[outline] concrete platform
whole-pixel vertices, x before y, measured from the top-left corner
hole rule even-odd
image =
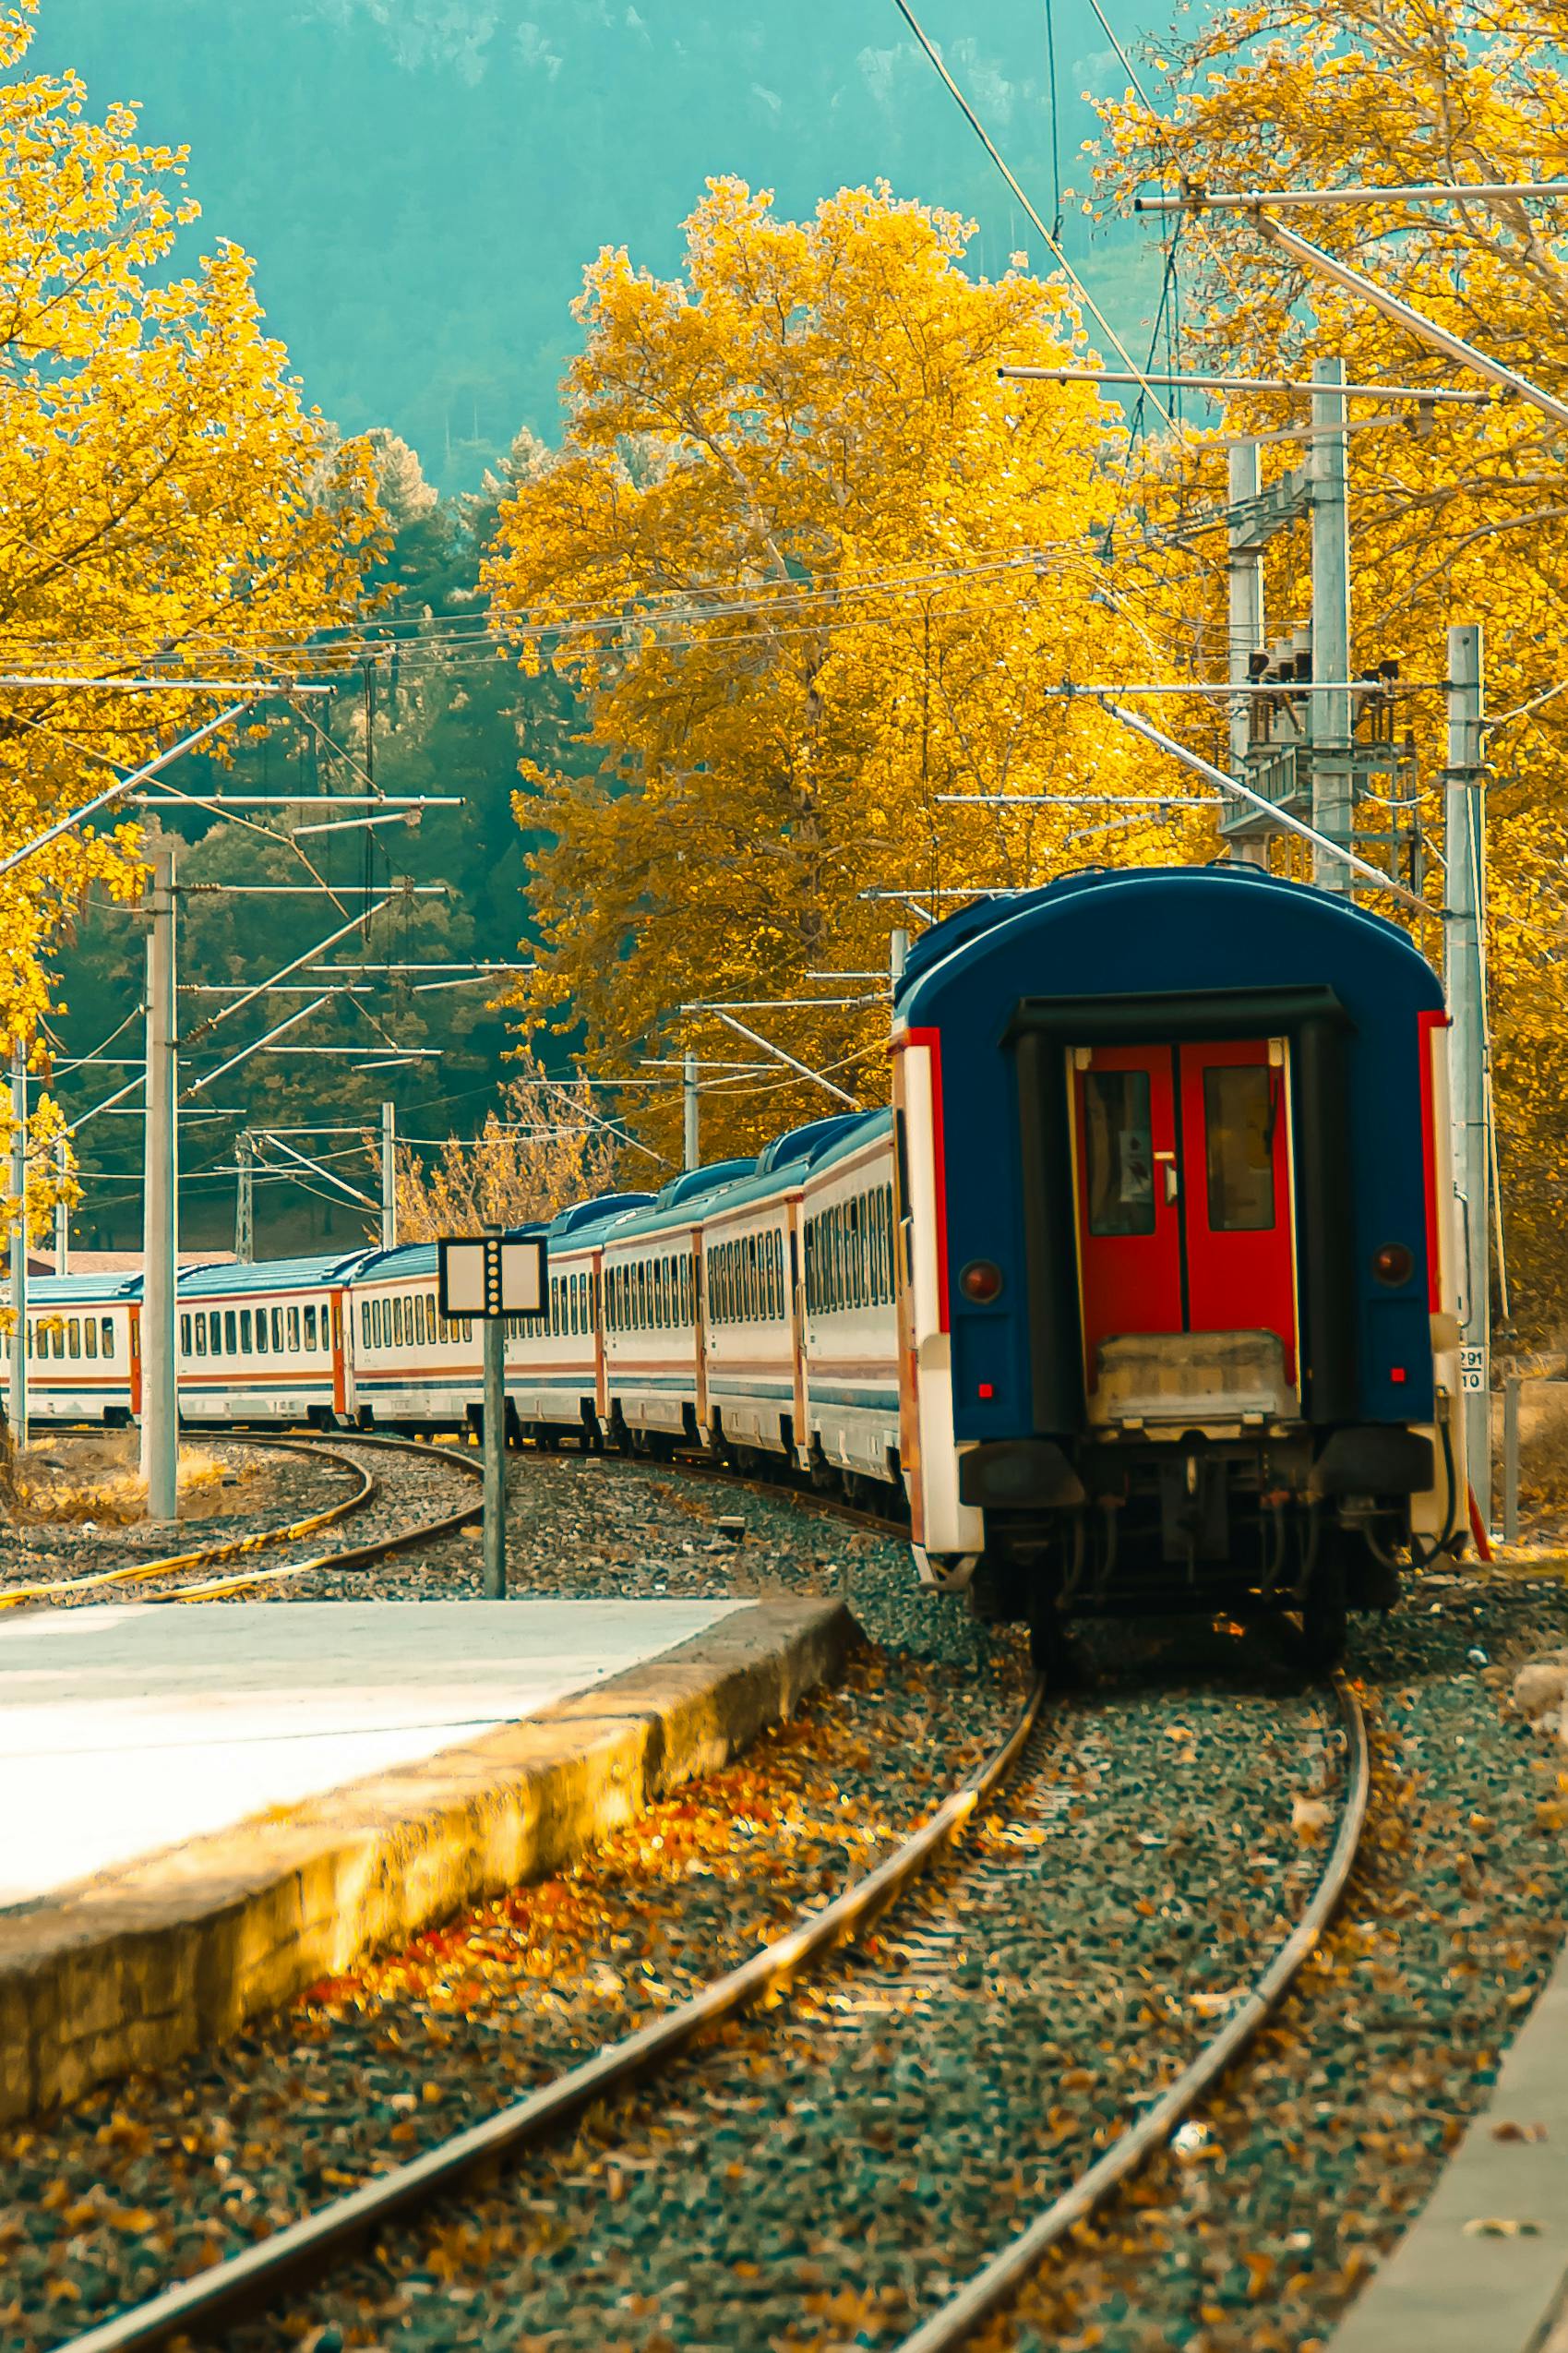
[[[1329,2353],[1568,2353],[1568,1950],[1566,1946],[1535,2007],[1505,2055],[1490,2100],[1458,2143],[1424,2209],[1371,2279],[1329,2343]]]
[[[0,2120],[33,2112],[122,2072],[219,2039],[308,1985],[478,1899],[556,1867],[679,1781],[721,1764],[840,1665],[856,1634],[839,1603],[518,1601],[503,1603],[260,1603],[208,1609],[110,1606],[21,1618],[0,1628]]]

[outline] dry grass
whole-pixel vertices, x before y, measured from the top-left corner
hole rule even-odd
[[[146,1519],[146,1486],[139,1471],[138,1433],[125,1432],[65,1435],[30,1447],[18,1458],[6,1435],[0,1464],[0,1517],[18,1526],[83,1525],[124,1528]],[[182,1449],[180,1485],[181,1515],[201,1518],[219,1511],[248,1508],[253,1491],[266,1477],[260,1465],[237,1466],[202,1448]]]

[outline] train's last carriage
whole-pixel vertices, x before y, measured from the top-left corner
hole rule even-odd
[[[1075,876],[1026,896],[969,910],[920,941],[901,987],[893,1042],[904,1262],[900,1366],[917,1558],[937,1583],[970,1582],[983,1613],[1029,1616],[1046,1653],[1066,1615],[1299,1608],[1314,1646],[1333,1650],[1349,1607],[1390,1603],[1400,1556],[1454,1543],[1466,1523],[1458,1385],[1458,1294],[1442,990],[1430,968],[1401,930],[1342,899],[1239,866]]]
[[[30,1287],[26,1327],[30,1414],[36,1422],[98,1423],[109,1427],[125,1426],[140,1411],[139,1275],[90,1275],[36,1278]],[[0,1335],[0,1362],[6,1380],[17,1336]]]

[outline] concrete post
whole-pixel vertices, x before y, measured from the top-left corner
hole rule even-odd
[[[1344,361],[1336,356],[1314,362],[1313,382],[1325,388],[1311,396],[1312,439],[1307,469],[1311,487],[1312,609],[1312,692],[1309,698],[1308,735],[1311,759],[1313,826],[1332,841],[1348,845],[1353,829],[1353,769],[1351,759],[1350,637],[1350,609],[1347,414]],[[1314,853],[1314,880],[1319,887],[1348,895],[1353,888],[1350,870],[1321,851]],[[1316,680],[1342,681],[1333,693],[1316,691]]]
[[[19,1452],[28,1445],[28,1243],[25,1214],[28,1120],[26,1048],[18,1039],[13,1053],[11,1089],[13,1129],[10,1177],[10,1190],[15,1219],[10,1236],[10,1297],[15,1319],[10,1364],[8,1419],[14,1447]]]
[[[697,1056],[688,1049],[683,1055],[682,1074],[683,1106],[683,1169],[689,1170],[700,1167],[700,1096]]]
[[[1484,682],[1482,630],[1478,625],[1458,625],[1448,631],[1448,731],[1445,789],[1445,981],[1450,1018],[1451,1079],[1456,1183],[1465,1202],[1465,1299],[1461,1358],[1468,1474],[1483,1525],[1490,1527],[1491,1479],[1490,1369],[1490,1162],[1488,1131],[1482,958],[1484,951]]]
[[[1249,538],[1250,516],[1244,511],[1262,496],[1261,450],[1255,440],[1239,440],[1228,451],[1227,496],[1232,516],[1228,531],[1227,572],[1228,596],[1227,675],[1231,684],[1245,684],[1251,677],[1251,655],[1264,649],[1263,548]],[[1230,774],[1246,780],[1251,738],[1251,697],[1239,694],[1230,702],[1228,733]],[[1239,861],[1267,867],[1269,836],[1264,834],[1236,841],[1233,853]]]
[[[1503,1467],[1502,1536],[1505,1543],[1517,1543],[1519,1531],[1520,1411],[1521,1378],[1515,1370],[1510,1369],[1505,1376],[1503,1393]]]
[[[151,877],[147,894],[146,1122],[144,1186],[144,1275],[140,1318],[142,1411],[141,1468],[147,1484],[149,1518],[172,1521],[178,1513],[178,1440],[176,1296],[178,1235],[177,1046],[176,1033],[174,843],[162,835],[151,846]]]
[[[390,1250],[397,1246],[396,1169],[396,1110],[393,1102],[384,1100],[381,1110],[381,1248]]]
[[[63,1276],[69,1274],[70,1243],[70,1207],[63,1189],[68,1175],[69,1147],[64,1136],[57,1141],[55,1155],[57,1182],[61,1189],[57,1195],[54,1219],[55,1235],[55,1274]]]
[[[903,978],[909,950],[909,933],[907,928],[896,927],[890,934],[890,987],[895,991]]]

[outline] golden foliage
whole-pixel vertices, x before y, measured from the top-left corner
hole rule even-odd
[[[1519,400],[1501,400],[1482,410],[1440,407],[1427,416],[1353,403],[1352,417],[1387,420],[1350,437],[1356,664],[1397,658],[1407,677],[1442,681],[1450,621],[1486,625],[1490,708],[1507,714],[1490,737],[1490,882],[1494,1058],[1503,1195],[1521,1319],[1538,1332],[1557,1319],[1568,1265],[1568,1032],[1561,976],[1568,827],[1568,694],[1552,700],[1568,682],[1568,519],[1559,428]],[[1511,181],[1561,175],[1568,166],[1568,83],[1562,63],[1568,9],[1556,0],[1526,15],[1449,0],[1259,0],[1207,17],[1194,39],[1162,58],[1171,102],[1161,118],[1132,93],[1105,108],[1100,190],[1119,199],[1152,179],[1227,188]],[[1560,398],[1568,395],[1568,247],[1564,208],[1504,200],[1436,204],[1390,199],[1290,214],[1289,225]],[[1300,373],[1317,354],[1342,354],[1349,380],[1479,386],[1479,379],[1272,247],[1240,213],[1209,213],[1183,237],[1190,365],[1251,374]],[[1440,842],[1443,700],[1428,691],[1404,703],[1426,785],[1422,822]],[[1308,618],[1300,534],[1275,545],[1267,579],[1272,636]],[[1289,420],[1278,401],[1251,395],[1227,403],[1227,430],[1267,430]],[[1172,467],[1172,495],[1197,482],[1224,498],[1213,459],[1184,451]],[[1224,610],[1218,561],[1209,566],[1208,630],[1212,659],[1223,650]],[[1274,473],[1301,455],[1289,445],[1264,453]],[[1374,803],[1362,817],[1369,829],[1387,822]]]
[[[619,1158],[619,1140],[594,1108],[592,1088],[581,1082],[551,1080],[532,1055],[524,1054],[525,1071],[502,1087],[499,1108],[488,1113],[477,1140],[449,1138],[430,1165],[411,1146],[397,1148],[396,1192],[399,1236],[410,1243],[479,1232],[489,1222],[509,1227],[548,1219],[562,1208],[612,1189]]]
[[[1146,817],[1088,832],[1084,813],[1024,805],[1044,788],[1116,795],[1146,774],[1148,755],[1097,708],[1042,696],[1041,682],[1135,675],[1164,655],[1107,565],[1107,534],[1119,510],[1119,422],[1089,388],[999,383],[999,362],[1059,363],[1079,348],[1079,319],[1064,289],[1021,273],[976,282],[961,267],[968,229],[957,217],[864,188],[840,191],[804,223],[779,219],[767,195],[719,179],[688,222],[684,275],[661,282],[609,249],[589,269],[578,308],[587,344],[569,373],[569,425],[562,450],[532,466],[504,507],[488,589],[525,632],[525,662],[569,679],[586,708],[586,774],[525,765],[519,822],[551,837],[532,863],[542,951],[518,1002],[534,1020],[582,1026],[592,1068],[624,1068],[634,1047],[677,1032],[714,1058],[748,1059],[711,1018],[678,1018],[691,1001],[844,995],[812,973],[887,969],[889,933],[910,911],[867,891],[1018,886],[1106,853],[1146,858],[1161,842]],[[789,1050],[871,1102],[883,1098],[886,1010],[873,988],[865,1002],[757,1017]],[[832,1108],[820,1088],[776,1070],[705,1092],[702,1139],[711,1155]],[[951,808],[952,793],[1017,796],[1015,808]],[[674,1102],[645,1131],[673,1152]]]
[[[138,140],[135,108],[118,104],[91,120],[82,82],[70,73],[0,81],[0,671],[96,678],[148,666],[187,677],[250,660],[237,642],[261,638],[281,648],[351,611],[378,529],[371,456],[360,444],[340,446],[318,414],[305,407],[282,346],[265,335],[247,257],[221,239],[188,276],[167,272],[176,237],[197,215],[183,186],[185,150]],[[102,789],[115,766],[131,769],[224,707],[208,695],[109,691],[8,690],[0,719],[0,856],[17,849]],[[50,964],[90,883],[124,901],[141,887],[135,829],[110,817],[102,829],[70,834],[0,879],[0,1042],[34,1038],[50,996]],[[0,0],[0,74],[24,65],[34,0]]]

